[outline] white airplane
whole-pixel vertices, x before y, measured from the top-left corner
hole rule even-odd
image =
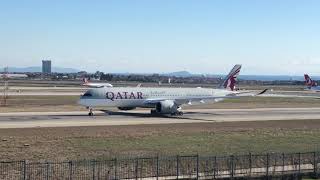
[[[84,78],[83,80],[83,84],[81,85],[93,88],[97,88],[108,87],[113,87],[113,85],[109,83],[93,83],[89,82],[87,78]]]
[[[0,74],[0,78],[4,79],[8,78],[6,79],[17,78],[27,78],[29,77],[25,74]]]
[[[121,110],[129,110],[134,109],[137,107],[151,108],[151,114],[160,114],[183,115],[181,108],[184,105],[191,105],[195,103],[203,103],[218,102],[225,99],[234,98],[254,96],[260,95],[266,92],[266,90],[259,93],[247,92],[240,92],[234,91],[235,89],[236,78],[240,71],[242,65],[235,65],[234,67],[226,77],[218,89],[200,88],[158,88],[136,87],[119,87],[90,89],[83,95],[81,97],[78,103],[88,108],[89,110],[89,116],[93,116],[93,107],[117,107]]]
[[[320,92],[320,86],[317,85],[317,82],[311,79],[308,74],[304,74],[305,80],[306,90],[318,92]]]

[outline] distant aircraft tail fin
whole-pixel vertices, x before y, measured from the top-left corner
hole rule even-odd
[[[304,74],[305,81],[305,85],[309,87],[317,86],[317,83],[313,80],[310,78],[308,74]]]
[[[235,90],[235,85],[237,80],[237,76],[239,75],[241,69],[241,65],[239,64],[238,64],[233,67],[233,68],[225,78],[222,83],[221,83],[219,87],[222,89],[225,89],[233,91]]]

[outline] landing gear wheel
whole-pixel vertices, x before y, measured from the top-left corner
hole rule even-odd
[[[152,116],[153,115],[156,115],[157,113],[157,111],[153,109],[152,108],[150,112]]]
[[[177,111],[179,112],[171,113],[172,116],[182,116],[183,114],[183,112],[181,111]]]

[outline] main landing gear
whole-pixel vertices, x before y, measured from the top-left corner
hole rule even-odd
[[[87,107],[87,109],[89,109],[88,117],[89,116],[93,116],[93,109],[91,107]]]
[[[158,115],[159,114],[155,109],[151,109],[150,113],[152,114],[150,115]]]
[[[178,111],[174,113],[171,113],[172,116],[183,116],[183,112],[182,111]]]
[[[150,113],[152,114],[150,115],[157,115],[166,114],[170,114],[172,116],[183,116],[183,112],[182,111],[178,111],[171,113],[163,113],[159,112],[155,109],[151,109]]]

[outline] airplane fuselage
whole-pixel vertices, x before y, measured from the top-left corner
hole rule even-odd
[[[114,88],[104,88],[90,89],[80,98],[79,103],[84,106],[91,107],[154,107],[145,102],[149,100],[155,100],[159,99],[174,100],[179,104],[187,104],[186,99],[199,99],[198,102],[189,102],[192,103],[196,103],[200,102],[202,97],[220,97],[233,94],[236,92],[222,89],[194,88],[157,88],[125,87],[121,87],[117,88],[113,87]],[[212,102],[216,102],[217,100],[221,100],[224,98],[219,98],[221,99],[204,100],[209,103]],[[181,101],[178,100],[181,99]]]
[[[312,87],[308,87],[305,89],[309,91],[320,92],[320,86],[313,86]]]

